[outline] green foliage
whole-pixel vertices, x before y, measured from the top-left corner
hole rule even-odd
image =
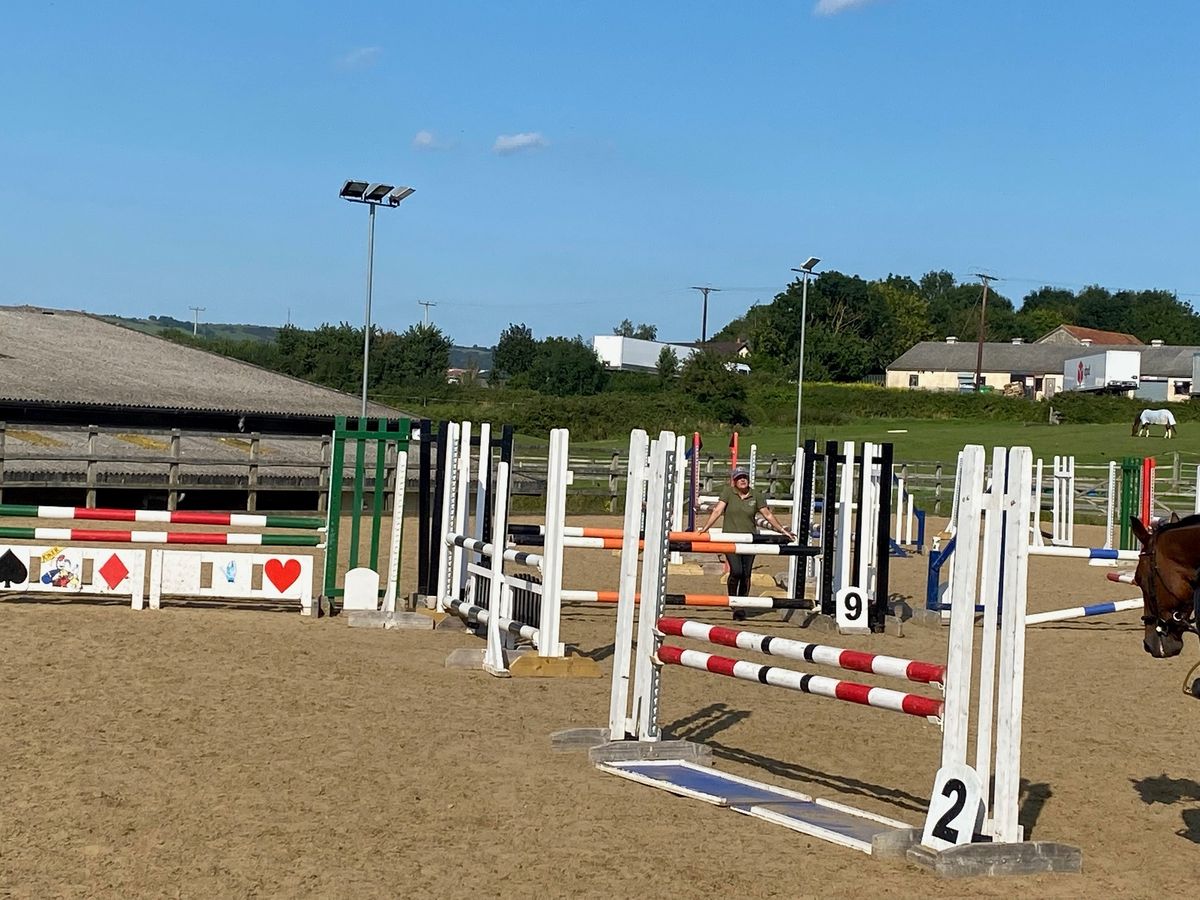
[[[1134,417],[1143,409],[1164,405],[1143,399],[1085,394],[1080,392],[1067,392],[1056,395],[1049,403],[1062,415],[1065,422],[1072,424],[1113,423],[1127,423],[1131,428]],[[1192,401],[1168,404],[1179,422],[1200,422],[1200,401]]]
[[[746,387],[741,377],[730,370],[731,359],[709,351],[703,351],[692,355],[683,365],[680,377],[680,391],[699,406],[713,421],[726,424],[742,424],[748,421],[745,408],[746,400]]]
[[[664,346],[660,352],[656,364],[659,381],[665,384],[675,379],[679,375],[680,365],[678,357],[674,349],[670,346]]]
[[[371,359],[371,384],[376,387],[391,384],[398,384],[417,388],[444,384],[449,363],[449,353],[452,342],[436,326],[414,325],[402,334],[384,333],[377,337]]]
[[[509,378],[526,373],[531,369],[537,357],[539,348],[531,329],[523,324],[511,324],[501,333],[492,358],[494,380]]]
[[[672,386],[664,384],[656,374],[647,372],[631,372],[609,371],[606,375],[604,390],[605,394],[637,394],[642,395],[659,393]]]
[[[620,336],[629,338],[653,341],[657,340],[657,326],[649,324],[639,324],[635,327],[630,319],[623,319],[621,323],[613,329],[613,334]]]
[[[596,394],[603,389],[606,375],[602,362],[591,347],[586,344],[580,336],[572,339],[562,338],[549,338],[539,343],[537,355],[527,374],[529,386],[539,392],[559,396]]]

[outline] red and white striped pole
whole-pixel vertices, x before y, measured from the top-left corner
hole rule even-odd
[[[941,665],[814,644],[672,617],[663,617],[658,622],[659,631],[665,635],[683,637],[750,651],[849,670],[905,679],[913,682],[942,685],[945,680],[945,666]]]
[[[903,713],[940,722],[944,705],[941,700],[791,670],[748,662],[668,645],[660,647],[656,656],[658,663],[665,665],[674,665],[798,691],[805,693]]]

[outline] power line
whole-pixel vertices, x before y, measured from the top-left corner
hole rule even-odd
[[[1007,283],[1032,284],[1047,287],[1076,291],[1089,287],[1096,286],[1113,293],[1136,293],[1146,290],[1161,290],[1168,291],[1178,297],[1200,298],[1200,291],[1185,291],[1175,290],[1168,287],[1156,288],[1113,287],[1100,284],[1095,281],[1071,281],[1045,278],[1010,276],[995,279]]]

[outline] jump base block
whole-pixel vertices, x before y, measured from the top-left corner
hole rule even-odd
[[[664,762],[687,761],[693,764],[699,763],[705,766],[711,765],[712,757],[711,747],[707,745],[685,740],[666,740],[654,742],[641,742],[640,741],[616,741],[593,747],[589,751],[589,761],[602,769],[608,765],[635,764],[648,761]]]
[[[1082,852],[1080,848],[1060,843],[1032,841],[1013,844],[973,843],[938,852],[921,845],[912,846],[905,855],[909,861],[942,877],[951,878],[989,876],[1008,876],[1050,874],[1080,874],[1082,870]]]
[[[433,630],[434,622],[431,617],[410,612],[358,611],[349,611],[345,614],[348,627],[365,628],[373,628],[389,630]]]
[[[591,749],[609,742],[609,732],[608,728],[584,727],[559,730],[551,734],[551,749],[555,752],[573,752]]]
[[[508,668],[512,677],[567,678],[600,678],[604,673],[599,664],[590,658],[578,655],[569,655],[562,657],[543,657],[529,652],[515,659]]]

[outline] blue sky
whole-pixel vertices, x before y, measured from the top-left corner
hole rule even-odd
[[[753,3],[359,2],[290,4],[74,2],[8,4],[0,41],[0,302],[190,319],[193,305],[210,321],[302,325],[363,320],[367,210],[336,197],[343,179],[358,178],[413,185],[417,193],[377,218],[374,323],[398,331],[421,319],[420,300],[435,301],[431,319],[458,343],[491,345],[509,322],[526,322],[540,336],[606,333],[623,318],[656,324],[667,340],[699,337],[700,297],[689,286],[711,284],[709,332],[785,287],[792,267],[814,254],[828,267],[870,278],[947,268],[961,276],[983,269],[1002,277],[996,288],[1015,299],[1042,283],[1174,290],[1191,303],[1200,299],[1200,258],[1197,253],[1200,4],[1187,0],[1140,3],[1111,0],[803,0]]]

